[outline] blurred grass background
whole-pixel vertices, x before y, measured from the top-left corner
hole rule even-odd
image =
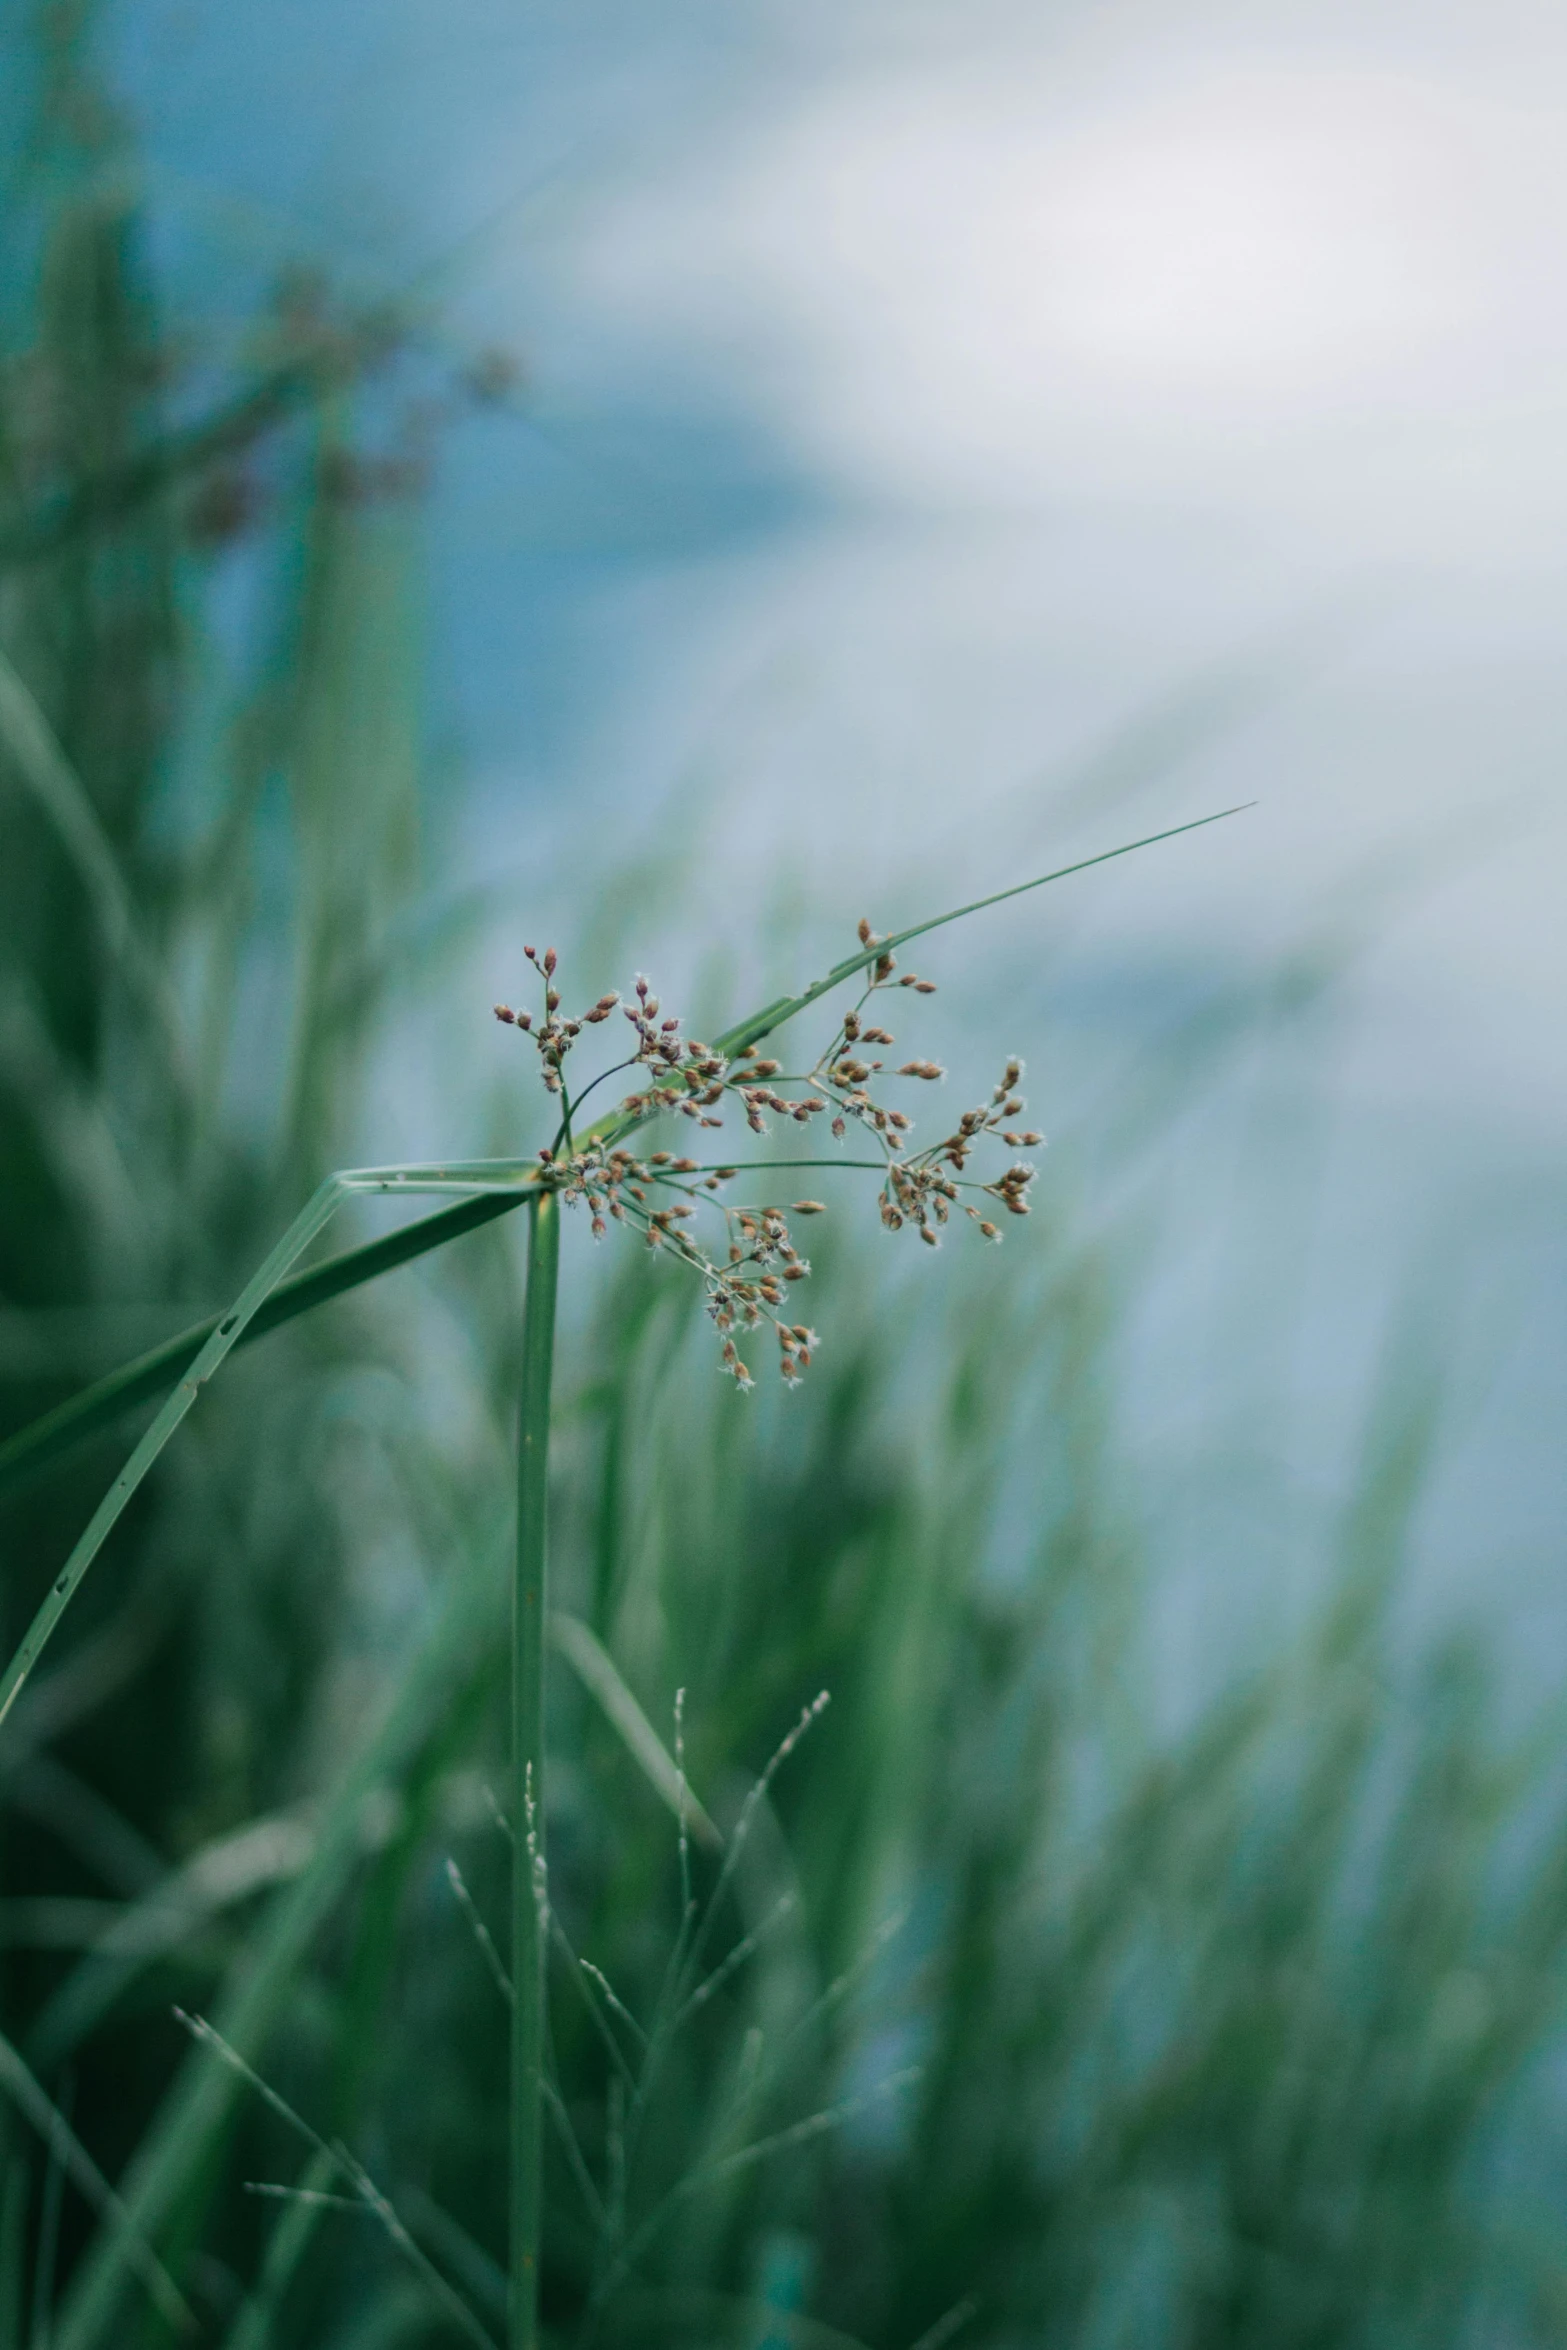
[[[618,2187],[617,2081],[563,1973],[553,1990],[557,2081],[593,2185],[646,2238],[612,2291],[583,2185],[555,2144],[545,2313],[562,2340],[733,2344],[1438,2345],[1556,2342],[1567,2329],[1561,2224],[1560,1991],[1567,1940],[1567,1798],[1559,1706],[1522,1720],[1473,1637],[1414,1638],[1395,1621],[1408,1546],[1451,1437],[1443,1280],[1385,1345],[1344,1490],[1324,1512],[1217,1452],[1194,1466],[1240,1582],[1292,1546],[1310,1549],[1305,1602],[1171,1691],[1160,1640],[1182,1563],[1129,1436],[1127,1338],[1153,1278],[1138,1189],[1189,1101],[1317,1002],[1343,944],[1184,1007],[1123,1074],[1095,1152],[1048,1158],[1034,1225],[1002,1253],[899,1280],[837,1232],[817,1254],[824,1352],[803,1393],[741,1408],[712,1372],[691,1297],[658,1267],[577,1253],[558,1460],[556,1587],[665,1735],[682,1686],[691,1783],[720,1824],[818,1687],[834,1702],[775,1785],[726,1924],[759,1942],[667,2063]],[[295,271],[211,348],[164,311],[131,140],[93,63],[90,12],[56,5],[12,32],[0,424],[0,1434],[229,1296],[322,1173],[412,1121],[421,1152],[533,1141],[486,1036],[485,903],[452,892],[434,821],[447,805],[423,705],[424,487],[442,435],[505,371]],[[353,2146],[433,2261],[500,2332],[506,2014],[446,1871],[455,1858],[481,1915],[504,1917],[502,1614],[519,1279],[505,1227],[266,1341],[225,1375],[137,1503],[0,1743],[0,1997],[6,2041],[139,2216],[215,2344],[373,2345],[452,2338],[440,2308],[362,2215],[245,2192],[301,2177],[301,2153],[258,2101],[213,2093],[170,2008],[210,2012],[321,2132]],[[572,1941],[646,2018],[680,1923],[674,1825],[609,1720],[564,1665],[555,1685],[552,1894]],[[81,2349],[166,2334],[50,2129],[13,2090],[0,2122],[0,2345]],[[568,835],[563,923],[592,987],[622,980],[643,920],[679,926],[694,799],[636,868]],[[5,1633],[11,1645],[120,1455],[122,1433],[5,1498]],[[444,1101],[417,1073],[468,989],[475,1046]],[[793,964],[818,917],[781,890],[758,954]],[[724,2170],[734,2149],[777,2131],[770,2160]],[[1114,762],[1087,801],[1117,826]]]

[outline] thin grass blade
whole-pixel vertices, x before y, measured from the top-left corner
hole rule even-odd
[[[166,1388],[168,1382],[195,1359],[225,1316],[215,1313],[86,1388],[0,1444],[0,1494],[18,1488],[60,1456]],[[362,1244],[281,1281],[233,1342],[241,1348],[317,1307],[511,1212],[526,1194],[469,1198],[382,1238]]]
[[[514,1196],[529,1187],[537,1171],[531,1165],[509,1161],[443,1163],[343,1171],[326,1179],[241,1293],[163,1405],[104,1498],[33,1619],[0,1684],[0,1724],[5,1719],[109,1533],[197,1398],[286,1274],[347,1197],[357,1193],[456,1194],[466,1199]]]
[[[313,2152],[298,2180],[299,2193],[280,2214],[270,2238],[255,2289],[239,2309],[224,2339],[220,2350],[266,2350],[288,2288],[312,2242],[324,2210],[317,2200],[336,2171],[328,2154]]]
[[[551,1643],[568,1662],[586,1690],[594,1698],[659,1797],[679,1820],[683,1812],[686,1824],[710,1851],[722,1851],[723,1837],[690,1788],[604,1646],[583,1620],[558,1610],[550,1616]]]
[[[195,2329],[195,2315],[114,2190],[11,2043],[0,2034],[0,2089],[42,2138],[51,2155],[121,2242],[126,2263],[140,2280],[165,2320],[188,2332]]]
[[[456,1575],[437,1614],[412,1647],[380,1721],[317,1821],[315,1852],[301,1876],[283,1893],[256,1942],[237,1967],[215,2019],[227,2044],[254,2061],[280,2019],[316,1934],[338,1899],[363,1850],[366,1811],[383,1788],[397,1786],[457,1695],[481,1673],[504,1618],[506,1591],[496,1558]],[[147,2239],[158,2239],[180,2214],[184,2222],[217,2183],[220,2150],[241,2092],[234,2074],[201,2050],[192,2050],[144,2138],[122,2190],[130,2219]],[[126,2262],[121,2238],[102,2232],[78,2270],[55,2333],[53,2350],[97,2350],[121,2338]]]
[[[0,738],[73,864],[110,951],[163,1034],[171,1071],[184,1072],[185,1050],[179,1006],[158,961],[141,932],[128,886],[85,786],[71,764],[32,692],[4,652],[0,649]]]

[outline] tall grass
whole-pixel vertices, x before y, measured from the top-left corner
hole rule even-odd
[[[611,1265],[554,1367],[548,1737],[549,2028],[542,2160],[511,2165],[510,2015],[537,1907],[512,1918],[510,1557],[523,1298],[504,1228],[266,1334],[210,1388],[136,1495],[0,1734],[4,1885],[0,1900],[0,2342],[81,2350],[178,2333],[234,2346],[393,2344],[505,2330],[511,2175],[539,2187],[544,2337],[610,2344],[1446,2344],[1557,2340],[1566,2306],[1547,2116],[1567,1924],[1567,1829],[1556,1727],[1507,1732],[1478,1653],[1457,1643],[1415,1662],[1390,1627],[1403,1554],[1444,1428],[1426,1370],[1389,1370],[1308,1632],[1174,1733],[1156,1728],[1145,1602],[1162,1566],[1123,1430],[1114,1365],[1130,1272],[1048,1165],[1029,1239],[923,1297],[827,1242],[832,1340],[799,1395],[737,1399],[715,1380],[695,1301],[671,1266]],[[34,64],[36,123],[8,233],[0,646],[14,675],[0,752],[1,1432],[23,1430],[125,1356],[175,1335],[188,1363],[302,1199],[359,1145],[362,1091],[416,883],[415,516],[407,480],[371,472],[345,366],[323,373],[321,315],[288,293],[233,382],[171,382],[125,152],[68,18]],[[122,1417],[3,1494],[8,1656],[137,1429]],[[206,618],[213,563],[245,566],[264,619],[221,676]],[[757,1775],[822,1687],[833,1701],[753,1801]],[[173,2021],[174,2005],[204,2016],[267,2092]],[[463,1408],[429,1414],[425,1355],[436,1343]]]

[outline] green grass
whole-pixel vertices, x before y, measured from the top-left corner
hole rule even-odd
[[[1429,1364],[1388,1369],[1307,1628],[1176,1730],[1159,1728],[1149,1603],[1166,1568],[1117,1395],[1118,1336],[1140,1274],[1049,1162],[1033,1222],[1001,1253],[892,1283],[836,1215],[815,1254],[825,1348],[799,1394],[733,1395],[678,1267],[567,1248],[552,1430],[550,1647],[533,1643],[548,1733],[548,2081],[540,2186],[543,2339],[611,2345],[1192,2345],[1195,2350],[1556,2342],[1567,2320],[1550,2094],[1567,1940],[1567,1830],[1558,1721],[1517,1728],[1472,1644],[1415,1656],[1393,1620],[1406,1548],[1447,1437]],[[177,2294],[212,2344],[322,2348],[503,2336],[511,2243],[513,1864],[512,1577],[524,1296],[514,1232],[483,1198],[426,1220],[451,1245],[414,1273],[401,1241],[352,1244],[225,1335],[220,1324],[304,1199],[361,1146],[372,1056],[396,1041],[419,868],[418,534],[406,497],[346,494],[363,428],[352,389],[286,302],[199,423],[176,426],[127,154],[62,18],[10,212],[0,430],[0,1300],[19,1343],[0,1356],[5,1655],[14,1651],[165,1383],[218,1339],[247,1337],[135,1490],[0,1732],[0,2343],[69,2350],[175,2338]],[[244,455],[276,488],[239,547],[266,619],[225,670],[206,628],[214,494]],[[1122,1164],[1228,1046],[1205,1015],[1117,1115]],[[329,2151],[172,2017],[197,2013]],[[768,1760],[821,1688],[833,1700],[755,1797]],[[93,1384],[149,1343],[148,1367],[108,1394]]]

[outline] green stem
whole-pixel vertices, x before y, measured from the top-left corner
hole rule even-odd
[[[551,1385],[559,1258],[560,1210],[554,1195],[542,1192],[530,1202],[519,1449],[518,1531],[513,1623],[514,1827],[511,2238],[511,2350],[539,2350],[538,2300],[542,2209],[542,2139],[546,1933],[543,1906],[544,1818],[544,1673],[548,1611],[546,1580],[547,1492]]]

